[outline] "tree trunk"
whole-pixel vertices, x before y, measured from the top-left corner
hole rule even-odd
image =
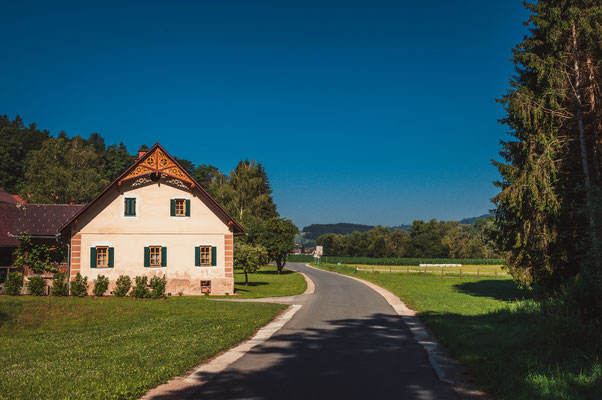
[[[248,274],[246,270],[244,271],[245,275],[245,286],[248,286]]]
[[[280,274],[285,264],[285,263],[282,259],[278,259],[277,261],[276,259],[277,269],[277,274]]]
[[[594,215],[591,182],[589,168],[587,148],[584,129],[582,103],[581,86],[581,82],[578,59],[578,50],[575,26],[574,22],[572,25],[572,34],[573,48],[574,68],[575,92],[577,103],[577,110],[578,126],[580,145],[582,163],[584,176],[584,182],[586,194],[586,204],[588,217],[590,226],[591,238],[595,247],[596,244],[595,221]]]
[[[602,142],[600,138],[600,132],[602,129],[602,122],[598,113],[596,97],[598,85],[591,55],[588,53],[586,57],[586,63],[588,72],[589,88],[589,93],[590,111],[592,118],[592,141],[593,153],[594,185],[600,185],[602,182],[602,165],[601,152]]]

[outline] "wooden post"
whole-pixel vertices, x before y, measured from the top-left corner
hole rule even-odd
[[[444,267],[442,267],[441,270],[441,275],[443,279],[444,273]]]
[[[409,273],[409,266],[407,266],[407,273]]]
[[[427,273],[427,267],[425,267],[424,271],[425,277]]]
[[[391,265],[389,269],[391,270],[389,271],[391,275],[392,271],[392,268]]]
[[[372,273],[374,276],[374,266],[372,266]]]
[[[462,278],[462,271],[460,266],[459,270],[460,278]]]
[[[495,276],[497,279],[497,269],[494,270]]]
[[[480,271],[478,267],[477,272],[477,276],[479,279],[480,273]]]

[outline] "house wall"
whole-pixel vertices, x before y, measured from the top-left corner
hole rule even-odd
[[[211,294],[216,295],[230,294],[234,293],[232,235],[226,222],[216,215],[211,204],[196,195],[196,191],[161,182],[147,182],[137,186],[130,184],[113,188],[87,210],[72,227],[71,254],[71,279],[79,272],[88,278],[91,293],[93,280],[99,275],[106,275],[110,281],[109,291],[113,291],[115,282],[120,275],[129,275],[132,279],[139,275],[167,277],[167,292],[175,295],[181,292],[185,295],[201,295],[200,280],[211,280]],[[96,246],[109,246],[114,248],[114,268],[91,268],[90,263],[90,248]],[[167,265],[163,267],[144,267],[144,246],[159,245],[167,248]],[[216,246],[217,259],[216,266],[195,266],[195,247],[200,245]],[[170,201],[173,197],[190,199],[191,211],[189,217],[170,217]],[[136,217],[124,217],[125,197],[136,197]]]

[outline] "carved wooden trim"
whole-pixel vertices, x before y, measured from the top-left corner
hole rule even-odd
[[[120,185],[124,181],[153,173],[159,174],[162,176],[167,176],[175,178],[188,183],[192,186],[194,186],[193,181],[187,177],[187,176],[161,149],[157,148],[141,162],[137,165],[135,169],[117,183]]]

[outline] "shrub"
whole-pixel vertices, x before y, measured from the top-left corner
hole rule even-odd
[[[78,272],[76,276],[71,282],[71,294],[72,296],[83,297],[87,295],[87,277],[82,277],[82,275]]]
[[[66,296],[69,294],[67,282],[66,277],[66,272],[59,272],[55,273],[52,281],[51,296]]]
[[[94,296],[101,297],[102,297],[107,290],[108,288],[109,283],[109,279],[103,275],[99,275],[95,281],[94,282],[94,286],[93,290]]]
[[[148,277],[144,275],[142,276],[136,276],[135,279],[135,283],[136,283],[132,290],[131,296],[137,298],[145,298],[150,297],[150,292],[148,286],[147,288],[148,281]]]
[[[122,297],[126,296],[129,291],[131,287],[131,279],[129,276],[125,275],[120,275],[116,282],[116,286],[114,291],[114,295],[117,297]]]
[[[14,296],[21,294],[21,290],[23,286],[23,282],[24,276],[20,273],[12,272],[14,273],[9,273],[4,287],[4,290],[6,294]]]
[[[30,278],[29,279],[27,283],[27,289],[29,294],[35,296],[43,296],[45,291],[46,284],[44,278],[40,276],[34,276]]]
[[[153,276],[150,281],[150,285],[151,291],[150,297],[155,298],[160,298],[165,297],[166,280],[165,276],[161,277],[161,278],[157,276]]]

